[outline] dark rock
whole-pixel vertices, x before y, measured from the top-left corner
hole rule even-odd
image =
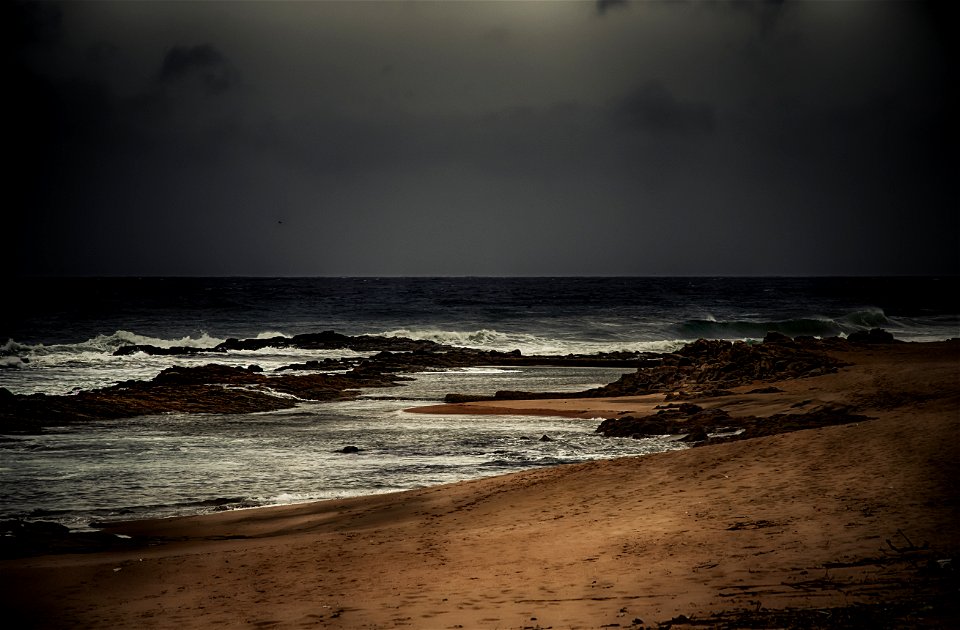
[[[276,371],[300,370],[305,371],[326,371],[349,370],[357,367],[357,359],[336,359],[328,358],[321,360],[312,360],[302,363],[292,364],[278,368]]]
[[[604,420],[596,430],[606,437],[631,437],[638,438],[669,434],[673,435],[685,433],[686,437],[681,441],[695,442],[699,445],[746,439],[811,428],[864,421],[870,419],[865,416],[853,413],[846,407],[823,406],[804,413],[788,413],[776,414],[766,417],[749,416],[745,417],[732,417],[725,410],[718,408],[696,411],[684,418],[678,406],[671,410],[674,415],[668,416],[657,414],[636,418],[629,416]],[[740,434],[709,438],[708,433],[730,432],[740,430]]]
[[[268,338],[244,339],[229,338],[215,347],[217,351],[242,350],[260,350],[268,347],[283,348],[292,346],[290,338],[279,336]]]
[[[843,340],[817,341],[801,344],[794,340],[788,343],[775,336],[777,342],[760,344],[701,339],[685,346],[675,353],[655,356],[635,355],[628,361],[638,368],[636,372],[625,374],[613,383],[587,391],[571,393],[554,393],[511,391],[499,391],[493,397],[472,395],[450,394],[444,399],[449,403],[495,400],[629,396],[663,392],[667,400],[684,400],[732,395],[730,388],[758,381],[771,381],[833,373],[845,363],[826,354],[826,349],[847,343]],[[562,361],[543,361],[546,357],[524,357],[513,362],[509,356],[499,352],[499,356],[483,356],[484,363],[472,364],[615,365],[593,359],[592,363],[585,358],[561,357]],[[459,357],[455,354],[443,360],[450,362],[470,360],[477,361],[477,357]],[[616,365],[623,365],[626,359],[618,356]]]
[[[5,520],[0,522],[0,558],[12,558],[55,553],[78,553],[93,552],[134,546],[140,543],[131,539],[122,539],[104,532],[72,532],[66,527],[57,523],[40,521]]]
[[[347,454],[352,454],[360,452],[361,449],[355,446],[350,445],[344,447],[337,452]]]
[[[555,440],[545,434],[538,440],[541,442],[551,442]]]
[[[680,412],[684,415],[691,415],[702,410],[702,407],[699,406],[692,403],[671,403],[664,405],[658,405],[653,408],[660,410],[667,410],[674,409]],[[661,411],[657,413],[663,413]]]
[[[749,394],[763,394],[782,393],[785,391],[775,386],[768,386],[770,387],[755,388],[745,393]]]
[[[368,336],[369,335],[353,336],[345,335],[331,331],[325,331],[318,333],[308,333],[287,337],[278,336],[265,339],[251,339],[239,340],[231,337],[214,348],[219,351],[232,350],[259,350],[267,347],[284,348],[290,347],[304,349],[352,349],[358,351],[380,351],[387,350],[401,352],[428,351],[438,351],[448,347],[429,340],[414,340],[402,337]]]
[[[124,345],[114,351],[113,356],[124,356],[140,352],[150,355],[194,355],[203,353],[218,352],[216,349],[187,346],[159,347],[146,344]]]
[[[868,331],[858,331],[851,334],[847,337],[847,341],[855,343],[882,344],[896,343],[893,334],[885,330],[879,328],[875,328]]]
[[[812,373],[828,373],[836,371],[842,362],[829,356],[817,345],[809,347],[793,343],[775,343],[751,345],[746,343],[702,339],[685,346],[675,353],[686,360],[670,365],[668,361],[658,367],[640,368],[634,373],[624,375],[618,381],[584,394],[590,396],[607,396],[640,395],[648,393],[685,391],[684,395],[675,395],[674,398],[687,398],[726,395],[730,393],[727,388],[743,385],[755,381],[767,381],[808,376]]]
[[[489,396],[479,395],[449,393],[444,396],[444,402],[450,404],[457,404],[471,402],[475,402],[487,400],[491,400]]]
[[[607,437],[646,437],[660,435],[672,435],[683,434],[701,436],[719,426],[728,424],[730,417],[723,409],[703,409],[696,405],[682,404],[659,410],[656,414],[638,418],[626,416],[604,420],[596,431]],[[699,436],[699,441],[707,438]]]
[[[701,426],[697,426],[692,428],[690,432],[681,439],[682,442],[702,442],[708,440],[709,437],[705,429]]]
[[[606,437],[647,437],[679,433],[683,433],[687,430],[682,421],[657,415],[651,415],[642,417],[625,416],[604,420],[596,430]]]
[[[41,427],[93,419],[125,418],[158,413],[250,413],[296,407],[296,399],[278,396],[277,392],[305,400],[325,401],[353,397],[359,387],[387,387],[396,385],[399,378],[378,373],[364,374],[300,374],[269,376],[242,367],[209,364],[204,366],[167,368],[150,381],[126,381],[110,387],[63,396],[38,394],[0,398],[0,424],[5,431],[35,433]]]
[[[218,383],[241,384],[255,383],[259,380],[254,373],[242,367],[217,364],[208,364],[204,366],[192,367],[182,367],[178,366],[165,369],[153,379],[153,383],[172,384],[201,384]]]
[[[791,343],[793,340],[788,336],[782,333],[775,331],[769,331],[763,339],[763,343]]]

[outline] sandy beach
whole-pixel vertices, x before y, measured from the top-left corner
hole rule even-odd
[[[737,387],[732,395],[696,402],[737,415],[762,416],[826,404],[844,404],[870,420],[641,457],[570,465],[399,493],[292,506],[233,511],[205,516],[115,524],[109,530],[144,542],[124,551],[33,556],[0,561],[0,602],[12,627],[179,628],[239,627],[456,628],[744,627],[747,619],[761,620],[759,627],[841,627],[898,626],[957,627],[960,615],[948,599],[957,593],[960,552],[960,444],[960,342],[854,345],[831,352],[849,364],[835,373],[774,383],[782,392],[748,394],[752,386]],[[596,418],[651,412],[663,395],[637,397],[483,402],[439,406],[432,411],[475,413],[534,413]]]

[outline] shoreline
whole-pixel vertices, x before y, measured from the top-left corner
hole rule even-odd
[[[733,417],[781,413],[808,399],[807,406],[842,403],[871,417],[865,421],[639,457],[566,465],[398,493],[161,520],[110,524],[105,531],[139,539],[140,547],[98,553],[49,555],[0,561],[1,601],[13,619],[38,627],[118,626],[207,627],[216,623],[286,627],[574,627],[684,625],[699,620],[709,627],[740,614],[775,621],[777,614],[833,620],[872,621],[889,618],[946,627],[960,619],[956,605],[943,598],[956,592],[960,546],[960,498],[953,485],[960,476],[960,448],[953,439],[960,427],[960,342],[860,346],[839,351],[850,365],[830,374],[777,381],[778,393],[747,393],[751,384],[734,388],[732,395],[695,400],[704,407],[725,407]],[[643,413],[662,401],[662,394],[635,397],[458,403],[463,413]]]

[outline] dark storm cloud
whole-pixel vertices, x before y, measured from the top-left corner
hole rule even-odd
[[[229,88],[233,81],[233,74],[225,57],[215,48],[209,44],[202,44],[191,47],[174,46],[165,55],[158,76],[159,80],[164,83],[170,83],[193,75],[198,76],[209,91],[214,92],[222,92]]]
[[[4,3],[3,9],[4,23],[3,29],[5,45],[16,51],[28,46],[49,46],[58,42],[62,34],[62,12],[57,4],[50,3],[14,1]]]
[[[659,80],[649,80],[628,94],[616,108],[616,116],[628,126],[646,130],[682,133],[708,133],[713,131],[716,123],[714,110],[706,103],[684,102],[678,100]]]
[[[744,12],[750,15],[756,20],[759,27],[759,32],[761,36],[767,35],[771,29],[773,29],[782,15],[786,4],[786,0],[729,0],[729,5],[736,10]]]
[[[596,0],[595,7],[597,14],[602,15],[606,14],[606,12],[612,8],[624,7],[628,4],[628,0]]]
[[[626,9],[615,3],[76,3],[3,5],[18,25],[8,40],[13,114],[11,152],[20,158],[7,168],[15,206],[16,266],[26,273],[218,274],[665,274],[926,273],[956,270],[958,224],[953,179],[956,167],[954,66],[946,52],[952,41],[942,20],[916,3],[634,3]]]
[[[97,42],[87,47],[86,56],[90,63],[99,66],[101,66],[109,64],[118,58],[120,54],[119,48],[115,45],[109,42]]]

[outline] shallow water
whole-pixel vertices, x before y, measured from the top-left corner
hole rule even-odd
[[[417,398],[422,392],[437,392],[463,384],[460,390],[485,391],[475,380],[488,374],[477,372],[427,373],[408,387],[386,388],[371,393],[405,394],[405,398],[369,398],[331,403],[305,403],[293,410],[241,415],[159,415],[65,427],[37,436],[21,436],[0,445],[0,481],[5,492],[0,517],[31,517],[58,521],[80,529],[94,521],[176,515],[210,511],[219,498],[232,507],[280,504],[402,490],[557,464],[648,453],[682,447],[666,439],[626,440],[604,438],[593,432],[600,421],[554,417],[441,415],[408,413],[403,409],[437,401]],[[526,368],[496,373],[503,386],[537,383],[552,389],[579,389],[596,381],[598,369]],[[340,453],[346,445],[360,448],[357,454]],[[616,378],[622,371],[606,369],[603,376]]]

